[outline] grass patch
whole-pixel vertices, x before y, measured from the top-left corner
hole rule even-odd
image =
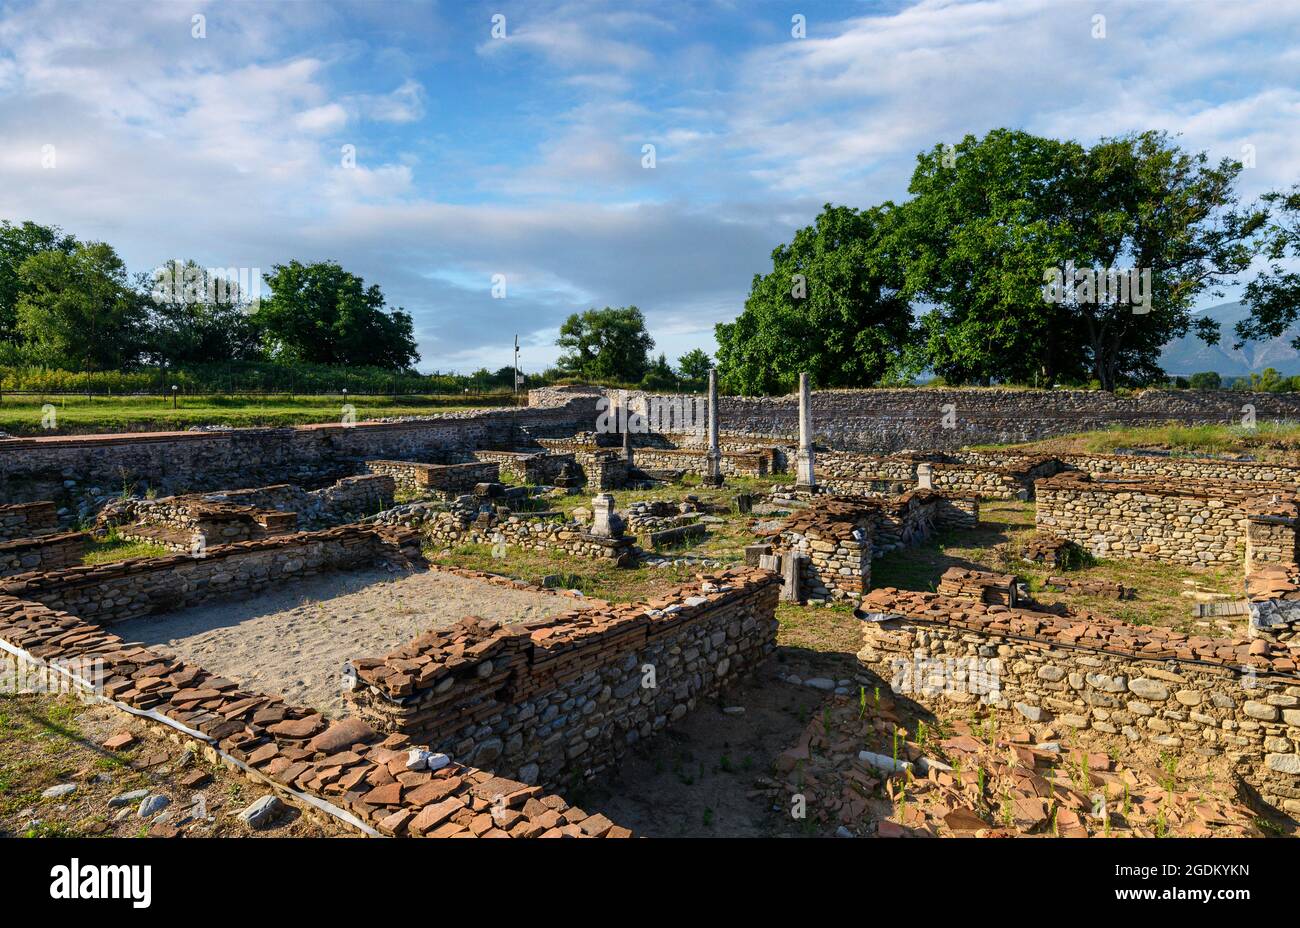
[[[16,396],[0,395],[0,429],[15,436],[136,431],[183,430],[195,425],[223,425],[233,427],[272,427],[342,421],[344,402],[355,407],[357,421],[380,417],[430,414],[485,407],[490,400],[449,401],[441,398],[374,396],[232,396],[214,395],[182,397],[173,409],[171,397],[143,396]],[[48,431],[41,426],[46,402],[54,406],[58,428]]]
[[[1039,565],[1020,562],[1008,565],[998,558],[992,547],[1003,542],[1023,540],[1035,532],[1033,502],[987,501],[981,504],[980,525],[973,531],[947,533],[919,546],[892,552],[872,563],[872,588],[891,587],[910,590],[934,591],[944,571],[953,566],[1002,573],[1010,572],[1027,581],[1035,598],[1045,604],[1059,603],[1136,624],[1152,624],[1205,633],[1205,627],[1197,628],[1192,614],[1194,598],[1182,594],[1197,590],[1240,597],[1242,564],[1210,568],[1196,568],[1139,559],[1098,559],[1066,576],[1111,581],[1137,590],[1136,599],[1121,601],[1069,591],[1061,592],[1043,589],[1047,578],[1062,572]]]
[[[1170,451],[1183,454],[1248,455],[1263,460],[1294,463],[1294,456],[1300,449],[1300,423],[1263,422],[1253,429],[1224,424],[1190,426],[1174,423],[1156,426],[1117,426],[1107,429],[1072,434],[1020,444],[971,446],[975,451],[1016,451],[1047,454],[1078,453],[1108,454],[1124,448],[1135,448]],[[1247,394],[1242,402],[1249,402]]]
[[[116,562],[132,558],[168,556],[174,553],[163,546],[146,542],[126,540],[117,536],[116,532],[112,531],[107,538],[100,540],[93,540],[82,560],[82,565],[89,566]]]

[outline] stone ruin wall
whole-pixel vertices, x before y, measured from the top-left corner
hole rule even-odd
[[[40,534],[57,530],[58,524],[57,507],[51,501],[38,501],[34,502],[0,505],[0,541],[9,541],[28,538]]]
[[[1250,522],[1249,511],[1260,500],[1274,494],[1293,499],[1296,490],[1288,485],[1244,484],[1211,481],[1129,480],[1092,480],[1084,475],[1068,472],[1036,482],[1036,522],[1038,529],[1075,542],[1094,555],[1149,559],[1201,567],[1243,562]]]
[[[500,482],[500,465],[495,462],[481,462],[458,464],[435,464],[398,460],[367,460],[364,464],[367,473],[392,477],[398,490],[411,493],[435,495],[445,499],[451,499],[473,491],[477,484]]]
[[[346,526],[318,532],[283,535],[211,548],[198,557],[181,554],[160,557],[132,559],[95,566],[74,566],[59,570],[20,574],[0,581],[0,594],[40,603],[105,625],[154,613],[176,610],[217,598],[253,595],[281,583],[332,569],[351,569],[393,555],[416,561],[422,560],[417,533],[407,530],[357,526]]]
[[[619,566],[630,566],[635,556],[635,536],[607,537],[590,534],[581,523],[566,521],[560,512],[512,513],[508,515],[463,508],[448,509],[414,503],[383,514],[381,524],[402,526],[418,530],[433,548],[448,548],[466,544],[496,545],[499,541],[526,550],[550,550],[578,557],[613,561]]]
[[[1128,397],[1102,391],[1074,390],[912,388],[908,389],[820,390],[813,392],[814,439],[821,445],[848,450],[891,452],[908,449],[956,450],[968,445],[1023,442],[1119,425],[1239,423],[1243,402],[1253,404],[1259,421],[1300,420],[1300,394],[1239,393],[1232,391],[1147,390]],[[794,394],[782,397],[720,397],[720,431],[729,438],[788,445],[798,442],[798,397]],[[530,391],[530,403],[551,403],[581,395],[596,396],[590,387],[561,387]],[[707,410],[707,398],[628,391],[633,408],[643,409],[650,399],[671,403],[694,399],[699,410]],[[955,428],[943,428],[946,406],[952,406]]]
[[[138,482],[166,493],[221,490],[286,482],[303,484],[353,475],[359,462],[366,459],[425,460],[453,452],[467,456],[477,448],[517,448],[539,437],[568,436],[596,421],[594,396],[569,396],[562,405],[538,408],[510,408],[439,414],[408,421],[200,431],[0,439],[0,500],[50,499],[89,486],[113,489]]]
[[[0,578],[35,571],[47,571],[80,564],[91,543],[91,535],[86,532],[52,533],[33,537],[0,542]]]
[[[1154,626],[1134,626],[1104,617],[1074,615],[1065,617],[923,593],[888,590],[873,591],[861,604],[871,620],[863,623],[864,645],[858,659],[898,691],[924,705],[938,703],[967,708],[976,704],[993,707],[1016,721],[1050,724],[1067,731],[1094,731],[1148,744],[1175,755],[1226,755],[1237,773],[1267,804],[1300,818],[1300,679],[1292,651],[1260,641],[1192,637]]]
[[[174,739],[190,743],[211,762],[221,764],[268,788],[309,815],[328,815],[367,835],[434,837],[629,837],[632,833],[599,814],[591,814],[542,789],[457,762],[395,733],[384,738],[359,719],[329,720],[313,710],[285,704],[282,698],[249,691],[194,664],[123,641],[97,622],[35,602],[0,594],[0,653],[16,670],[51,674],[75,694],[103,702],[146,721]],[[377,554],[384,560],[403,560],[408,553],[401,535],[377,536]]]
[[[737,570],[706,576],[700,584],[670,590],[658,601],[629,605],[599,604],[596,609],[559,615],[522,626],[478,628],[472,619],[425,635],[381,658],[354,660],[358,683],[348,698],[354,713],[377,729],[427,740],[434,748],[502,775],[550,787],[593,776],[613,765],[633,744],[658,732],[747,673],[775,650],[778,578],[763,570]]]

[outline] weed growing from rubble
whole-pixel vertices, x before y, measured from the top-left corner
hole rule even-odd
[[[1167,823],[1165,810],[1162,808],[1159,813],[1155,825],[1155,833],[1156,837],[1162,838],[1167,836]]]
[[[1123,802],[1121,807],[1124,814],[1128,815],[1131,809],[1131,803],[1129,787],[1127,783],[1125,783],[1124,788]]]
[[[977,788],[979,796],[983,796],[985,789],[985,770],[980,766],[977,770]]]
[[[1009,788],[1004,795],[1002,810],[1002,814],[1004,826],[1008,829],[1012,829],[1014,824],[1014,820],[1012,808],[1012,798]]]
[[[867,704],[866,691],[865,686],[860,686],[859,705],[860,712],[859,717],[860,720],[865,718]]]

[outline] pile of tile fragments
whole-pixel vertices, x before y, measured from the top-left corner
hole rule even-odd
[[[807,818],[792,824],[806,833],[888,837],[1042,837],[1258,836],[1252,813],[1237,801],[1208,795],[1202,787],[1188,785],[1175,771],[1122,764],[1107,754],[1040,739],[1054,734],[1049,730],[999,729],[995,721],[954,723],[940,735],[919,722],[907,730],[888,691],[863,690],[858,698],[832,696],[808,724],[797,743],[777,757],[773,775],[759,779],[760,792],[771,799],[776,813],[789,818],[793,810],[804,809]]]

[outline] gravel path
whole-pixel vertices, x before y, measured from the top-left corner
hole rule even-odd
[[[383,569],[322,574],[243,601],[216,603],[114,624],[111,629],[127,641],[137,641],[192,661],[251,690],[281,695],[291,704],[311,706],[338,718],[345,709],[340,685],[344,663],[351,658],[380,655],[433,627],[452,623],[470,614],[502,622],[525,621],[581,607],[581,599],[508,588],[432,570],[395,575]]]

